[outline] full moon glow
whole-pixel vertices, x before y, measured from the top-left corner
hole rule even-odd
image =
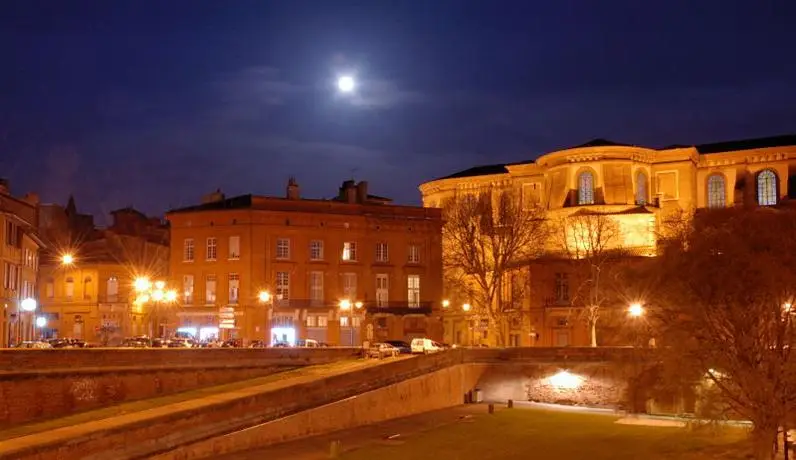
[[[342,92],[348,93],[353,91],[355,87],[355,82],[352,76],[341,76],[338,80],[338,89]]]

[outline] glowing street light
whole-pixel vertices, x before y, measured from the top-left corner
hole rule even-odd
[[[466,303],[462,305],[462,310],[466,312],[470,311],[471,309],[471,305],[468,303]]]
[[[36,318],[36,325],[38,328],[42,328],[46,327],[47,323],[47,318],[43,316],[40,316]]]
[[[266,290],[263,290],[258,293],[258,300],[263,303],[267,303],[271,300],[271,296],[270,292]]]
[[[70,253],[64,253],[61,257],[61,264],[64,265],[72,265],[74,262],[74,256]]]
[[[340,91],[344,93],[348,93],[353,92],[356,86],[356,82],[352,76],[345,75],[338,78],[337,84]]]
[[[35,299],[31,298],[26,298],[21,301],[20,306],[23,311],[27,312],[31,312],[35,311],[37,307],[37,303]]]
[[[146,277],[139,277],[134,280],[134,287],[135,291],[140,292],[144,292],[150,290],[152,284],[150,280]]]
[[[168,302],[175,302],[177,299],[177,291],[172,289],[165,292],[165,300]]]
[[[157,289],[153,291],[151,295],[151,299],[156,302],[160,302],[161,301],[165,298],[165,292],[159,289]]]
[[[350,310],[351,308],[351,304],[350,300],[346,299],[344,299],[339,302],[339,308],[342,310]]]
[[[788,302],[783,304],[783,310],[785,313],[789,313],[792,312],[792,307],[793,307],[792,303]]]
[[[359,301],[358,301],[354,304],[355,308],[360,309],[363,307],[363,302]]]
[[[641,304],[637,303],[634,303],[629,306],[628,311],[629,315],[632,317],[636,317],[636,318],[641,316],[644,314],[644,310]]]
[[[450,301],[446,299],[442,301],[442,307],[444,308],[448,308],[450,305]]]

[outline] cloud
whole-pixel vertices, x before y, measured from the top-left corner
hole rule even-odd
[[[290,99],[308,91],[307,87],[290,81],[284,78],[278,68],[266,66],[256,66],[221,75],[210,83],[211,97],[218,106],[213,108],[218,110],[221,117],[229,120],[256,118],[266,108],[286,105]]]
[[[373,109],[385,109],[403,105],[421,103],[427,101],[427,98],[420,92],[401,89],[396,82],[384,79],[370,79],[359,82],[355,93],[342,96],[347,98],[352,105],[364,108]]]

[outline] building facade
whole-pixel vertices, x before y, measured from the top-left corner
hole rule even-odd
[[[219,192],[207,196],[201,205],[172,210],[167,215],[171,228],[172,255],[170,264],[171,282],[180,291],[173,327],[202,339],[215,336],[223,339],[238,338],[248,342],[259,340],[272,344],[310,339],[333,345],[358,345],[362,342],[427,336],[440,340],[442,333],[440,304],[442,299],[441,214],[437,209],[393,205],[388,199],[368,194],[367,183],[345,182],[334,200],[301,199],[298,184],[290,180],[285,198],[248,195],[227,198]]]
[[[152,303],[136,303],[135,280],[141,278],[166,280],[168,265],[168,229],[159,219],[150,218],[135,210],[129,208],[112,211],[112,224],[106,228],[96,228],[92,216],[78,213],[74,201],[71,197],[67,206],[51,205],[42,206],[41,219],[42,236],[47,240],[49,249],[42,258],[39,287],[41,314],[47,320],[41,331],[44,338],[67,337],[103,345],[116,345],[126,337],[141,335],[152,335],[158,328],[151,313]]]
[[[530,162],[476,167],[425,183],[419,187],[425,207],[443,207],[447,199],[471,193],[493,193],[508,191],[518,197],[523,207],[542,207],[552,225],[565,228],[584,216],[593,216],[609,220],[618,231],[609,245],[634,257],[655,256],[658,238],[667,232],[667,219],[703,208],[719,208],[740,205],[776,206],[788,200],[796,200],[796,136],[793,135],[691,146],[679,146],[657,149],[597,140],[575,147],[545,154]],[[512,321],[511,344],[526,346],[588,345],[588,334],[583,323],[575,320],[573,294],[584,279],[554,236],[547,243],[546,255],[527,267],[527,292],[520,304],[519,313]],[[456,300],[445,313],[446,339],[454,343],[475,344],[487,341],[483,336],[484,327],[460,307],[465,300]],[[552,234],[564,234],[571,245],[572,234],[559,229]],[[457,293],[445,293],[453,299]]]
[[[38,195],[28,194],[21,198],[12,195],[7,180],[0,180],[0,255],[0,273],[3,281],[0,287],[0,304],[3,308],[3,313],[0,317],[0,325],[2,332],[0,339],[0,347],[7,347],[28,340],[34,340],[38,335],[36,328],[36,318],[38,314],[38,308],[32,311],[26,311],[23,305],[37,305],[29,300],[23,304],[26,299],[36,300],[36,284],[39,265],[39,251],[43,248],[43,244],[37,233]]]

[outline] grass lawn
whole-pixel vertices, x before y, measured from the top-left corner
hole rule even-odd
[[[672,427],[658,427],[614,424],[618,417],[599,414],[586,414],[525,409],[499,410],[493,415],[480,415],[471,419],[406,437],[403,442],[391,444],[383,443],[348,452],[341,457],[345,460],[472,460],[537,459],[572,460],[626,459],[641,460],[666,459],[743,459],[745,431],[737,428],[712,429],[705,427],[692,429]]]

